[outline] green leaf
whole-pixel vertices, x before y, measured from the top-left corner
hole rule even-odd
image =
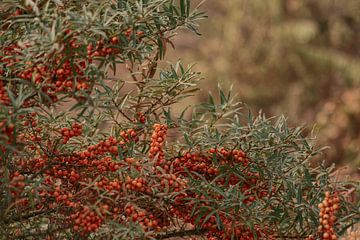
[[[186,10],[187,12],[186,8],[186,4],[187,0],[180,0],[180,12],[182,17],[186,16]]]

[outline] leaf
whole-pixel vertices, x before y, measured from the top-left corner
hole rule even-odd
[[[223,91],[220,89],[219,88],[219,93],[220,97],[221,105],[225,105],[228,101],[228,100],[225,95]]]
[[[169,126],[174,122],[171,117],[171,108],[168,108],[167,112],[165,108],[163,111],[163,112],[166,118],[167,125]]]
[[[50,35],[50,40],[53,42],[55,42],[56,32],[56,28],[58,21],[58,19],[57,19],[53,21],[51,30]]]
[[[186,14],[186,1],[188,0],[180,0],[180,12],[182,17],[184,17]]]
[[[159,56],[160,61],[162,58],[163,60],[166,53],[166,41],[160,37],[159,37],[157,41],[158,43],[159,54],[158,54]]]

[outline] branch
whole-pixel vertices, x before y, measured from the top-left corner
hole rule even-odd
[[[13,217],[9,219],[4,219],[2,223],[9,224],[21,221],[27,220],[34,217],[44,214],[52,213],[56,211],[53,208],[52,210],[48,210],[36,211],[30,213],[26,215],[20,215]]]
[[[205,229],[198,228],[196,229],[180,231],[177,231],[171,232],[164,234],[160,234],[156,236],[155,235],[155,239],[160,240],[166,239],[174,237],[180,237],[196,235],[200,235],[208,231]]]

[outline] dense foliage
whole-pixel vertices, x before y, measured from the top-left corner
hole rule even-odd
[[[289,128],[284,117],[269,119],[262,114],[255,116],[241,106],[231,94],[219,90],[219,100],[210,95],[206,103],[189,107],[177,115],[172,112],[172,106],[195,92],[201,75],[178,62],[163,68],[157,68],[172,43],[172,38],[181,27],[197,33],[197,21],[205,16],[201,11],[190,9],[190,1],[156,0],[87,0],[81,1],[33,0],[15,1],[1,3],[0,95],[0,239],[166,239],[174,237],[185,237],[215,239],[287,239],[291,238],[334,239],[359,220],[359,204],[356,199],[359,187],[357,182],[340,182],[323,165],[311,166],[310,161],[322,151],[315,149],[300,128]]]

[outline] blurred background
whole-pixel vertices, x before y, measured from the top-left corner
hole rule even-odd
[[[324,152],[328,163],[335,163],[339,166],[347,165],[352,173],[359,173],[360,161],[360,0],[333,0],[207,0],[200,9],[206,11],[209,18],[201,22],[200,37],[188,32],[182,32],[175,40],[176,49],[170,52],[170,60],[180,59],[186,63],[196,63],[195,70],[202,72],[206,79],[201,82],[200,86],[202,95],[193,101],[204,101],[209,91],[216,92],[219,82],[223,89],[229,89],[232,84],[234,93],[255,112],[261,109],[269,116],[285,114],[288,118],[291,125],[306,125],[310,130],[315,127],[318,145],[331,147]]]

